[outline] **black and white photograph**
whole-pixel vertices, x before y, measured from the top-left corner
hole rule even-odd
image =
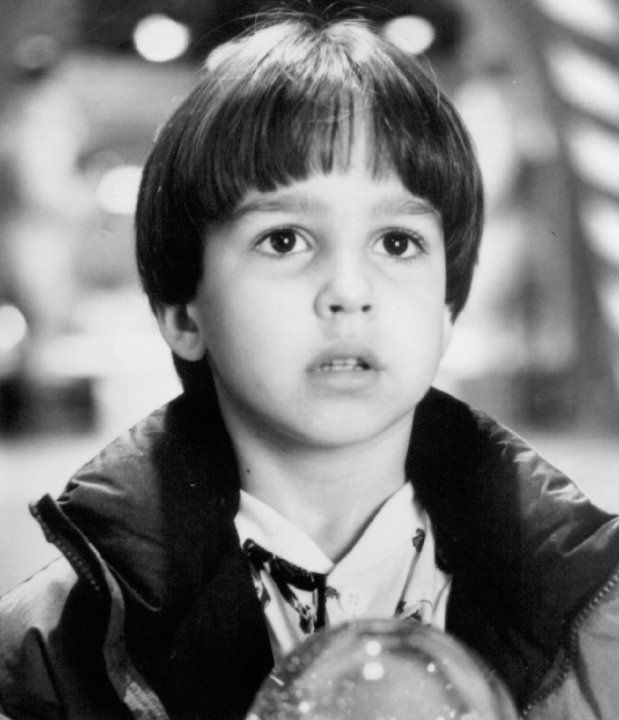
[[[0,720],[617,720],[619,710],[619,0],[0,0]]]

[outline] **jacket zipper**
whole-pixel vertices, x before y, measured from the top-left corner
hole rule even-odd
[[[73,545],[51,530],[49,526],[44,520],[38,507],[34,504],[31,508],[32,514],[39,523],[48,541],[54,544],[63,554],[75,570],[85,579],[98,595],[103,595],[104,591],[101,583],[96,577],[88,563]],[[132,691],[133,703],[130,705],[127,699],[122,697],[119,692],[119,698],[135,717],[142,717],[160,720],[169,720],[168,715],[157,697],[151,698],[141,686],[133,670],[130,676]],[[139,693],[139,709],[133,706]],[[128,689],[126,678],[123,678],[123,689]]]
[[[43,518],[39,510],[35,505],[30,509],[33,515],[43,530],[47,540],[56,546],[72,565],[88,582],[98,594],[102,594],[103,588],[92,572],[86,561],[81,556],[73,547],[72,545],[53,532]]]
[[[576,647],[578,634],[585,620],[594,609],[602,600],[619,582],[619,569],[600,589],[576,616],[570,627],[565,657],[557,671],[557,675],[548,687],[533,696],[523,709],[521,717],[526,718],[535,706],[541,703],[557,690],[562,685],[566,678],[572,665],[574,652]]]

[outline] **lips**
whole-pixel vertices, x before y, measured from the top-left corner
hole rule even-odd
[[[317,369],[318,372],[335,372],[358,371],[370,370],[370,366],[363,358],[355,357],[351,357],[349,358],[334,358],[331,360],[320,365]]]
[[[310,364],[308,369],[312,372],[321,373],[359,373],[380,369],[378,360],[372,351],[366,347],[347,344],[338,344],[324,350],[316,356]]]

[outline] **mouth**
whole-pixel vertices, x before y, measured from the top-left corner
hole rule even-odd
[[[315,368],[317,372],[323,373],[334,372],[361,372],[371,370],[371,365],[362,357],[336,357],[321,363]]]
[[[366,373],[372,371],[380,370],[380,364],[373,352],[368,348],[357,344],[343,343],[339,343],[327,348],[313,359],[308,368],[311,373],[326,374]]]

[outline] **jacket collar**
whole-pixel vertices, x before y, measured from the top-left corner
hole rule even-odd
[[[491,608],[500,597],[500,604],[518,625],[536,629],[539,642],[554,644],[563,631],[565,623],[578,609],[583,597],[588,597],[613,571],[618,555],[609,551],[609,543],[619,552],[619,530],[615,517],[595,507],[566,476],[544,460],[518,436],[487,416],[442,393],[432,391],[418,408],[408,460],[409,471],[421,502],[425,505],[434,523],[442,560],[450,572],[464,575],[472,588],[479,592],[480,602]],[[484,595],[492,598],[484,603]]]
[[[566,644],[574,616],[616,569],[619,552],[619,525],[616,517],[597,509],[562,473],[541,458],[523,440],[487,416],[446,395],[432,391],[418,409],[407,463],[419,498],[433,520],[440,561],[454,577],[447,618],[448,629],[477,650],[503,675],[520,704],[535,687]]]
[[[439,562],[450,572],[466,574],[473,586],[497,593],[524,625],[541,625],[543,637],[560,632],[565,616],[574,613],[583,595],[588,596],[599,583],[600,572],[612,571],[615,559],[606,551],[607,541],[617,543],[614,517],[595,508],[565,476],[538,456],[524,441],[498,423],[434,388],[418,406],[407,460],[407,473],[432,519],[438,539]],[[217,546],[229,532],[239,504],[237,466],[231,443],[216,406],[207,414],[199,402],[183,395],[137,424],[74,475],[59,500],[61,507],[147,605],[158,608],[171,601],[173,589],[195,574],[189,561],[200,546],[206,574],[217,560]]]
[[[148,679],[172,717],[199,717],[237,718],[244,715],[258,686],[273,665],[268,636],[262,613],[233,522],[239,499],[236,463],[231,444],[216,407],[208,414],[199,400],[181,396],[136,425],[75,474],[58,501],[66,523],[78,529],[95,546],[124,589],[127,610],[126,635],[129,652],[139,671]]]
[[[435,526],[439,561],[455,578],[448,614],[448,628],[489,657],[488,646],[497,646],[495,659],[506,675],[511,673],[523,687],[542,672],[565,640],[569,623],[586,598],[612,573],[619,551],[619,537],[613,517],[593,507],[569,480],[539,457],[522,440],[492,420],[439,391],[431,390],[417,408],[406,469]],[[249,576],[240,557],[233,519],[238,507],[238,472],[231,444],[216,406],[206,413],[202,402],[182,395],[110,445],[74,476],[58,502],[70,520],[94,545],[120,579],[136,606],[160,618],[177,632],[174,618],[183,617],[201,594],[209,621],[209,631],[226,647],[237,644],[240,652],[259,626],[262,646],[267,645],[262,617]],[[264,673],[271,658],[266,652],[256,662]],[[517,668],[505,666],[504,657],[521,659]],[[221,629],[234,624],[234,638]],[[196,628],[186,627],[182,632],[195,634]],[[230,607],[231,592],[236,598],[235,608]],[[213,667],[225,674],[230,668]],[[214,666],[222,660],[214,654]]]

